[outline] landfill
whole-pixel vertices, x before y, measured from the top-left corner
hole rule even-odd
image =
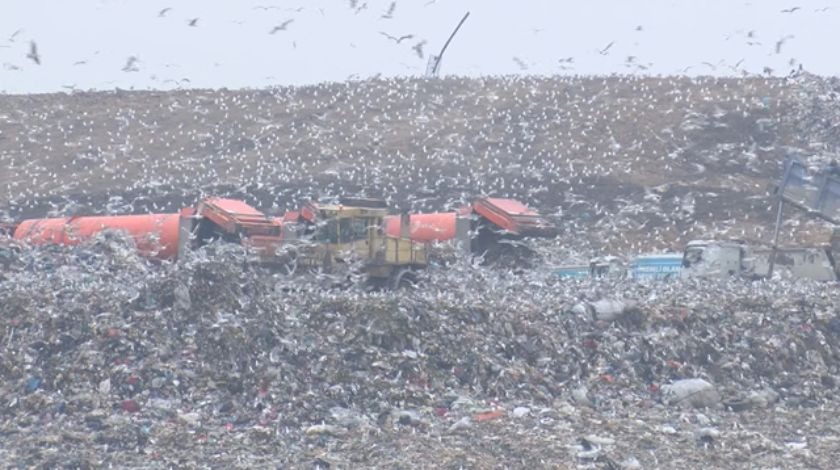
[[[271,468],[440,467],[552,466],[589,468],[651,468],[674,465],[828,467],[840,435],[836,422],[840,320],[834,284],[783,280],[725,282],[691,279],[653,285],[612,280],[557,281],[546,268],[519,271],[480,265],[468,256],[452,256],[426,273],[410,291],[372,291],[361,286],[335,291],[306,276],[284,277],[247,264],[238,248],[201,251],[184,262],[157,264],[139,257],[121,239],[104,237],[81,247],[29,249],[13,262],[0,288],[2,319],[0,459],[13,467],[90,468],[109,466],[144,468],[191,467]],[[575,306],[607,298],[632,302],[632,307],[603,320]]]
[[[639,283],[628,279],[561,279],[553,273],[557,265],[590,257],[678,247],[692,236],[738,234],[765,237],[775,212],[768,184],[778,177],[782,154],[797,149],[812,166],[828,162],[840,144],[837,81],[805,75],[791,79],[583,78],[567,79],[384,81],[260,91],[113,92],[31,97],[2,97],[0,163],[11,171],[0,180],[0,215],[5,219],[86,213],[141,213],[181,208],[205,194],[244,195],[258,207],[280,207],[309,191],[388,193],[399,208],[451,207],[471,193],[519,197],[554,218],[562,233],[554,240],[526,240],[528,258],[486,260],[442,245],[433,249],[431,265],[410,289],[373,291],[360,279],[338,290],[324,273],[283,274],[252,264],[239,245],[211,244],[174,263],[141,258],[130,240],[110,232],[74,247],[23,247],[3,254],[0,281],[0,460],[7,468],[834,468],[839,445],[840,303],[836,284],[776,277],[764,280],[691,278]],[[825,228],[798,214],[787,214],[782,237],[807,239]],[[663,126],[636,126],[621,118],[623,108],[649,113],[638,120]],[[473,103],[480,112],[461,117],[453,103]],[[161,142],[184,159],[166,159]],[[74,177],[55,182],[63,164]],[[618,158],[627,152],[642,159],[632,164]],[[356,129],[346,119],[367,112]],[[413,168],[409,178],[397,164]]]

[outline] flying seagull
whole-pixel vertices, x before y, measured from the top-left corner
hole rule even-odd
[[[423,46],[428,42],[425,40],[422,41],[414,45],[412,48],[417,54],[420,59],[424,58]]]
[[[169,11],[173,8],[169,7],[167,7],[162,9],[161,9],[158,14],[158,17],[164,17],[168,11]]]
[[[614,45],[615,41],[612,41],[602,49],[598,52],[602,55],[607,55],[610,48]]]
[[[135,66],[136,62],[137,64],[138,58],[134,56],[130,56],[127,60],[126,64],[125,65],[122,69],[122,71],[127,72],[136,72],[140,70]]]
[[[34,41],[30,41],[30,50],[26,57],[34,61],[37,65],[41,65],[40,57],[38,53],[37,46],[35,42]]]
[[[388,8],[387,12],[380,17],[384,19],[389,19],[393,18],[393,14],[395,10],[396,6],[396,2],[391,2],[390,6]]]
[[[283,31],[287,30],[287,26],[292,23],[295,19],[290,19],[285,21],[281,24],[279,26],[275,26],[269,33],[270,34],[274,34],[279,31]]]
[[[197,25],[197,21],[198,23],[199,18],[195,18],[190,20],[189,19],[188,25],[192,27],[198,26]]]
[[[775,49],[775,53],[778,54],[781,52],[781,49],[784,43],[789,39],[793,39],[795,37],[792,35],[787,35],[776,42]]]
[[[788,9],[784,9],[779,12],[783,13],[793,13],[802,8],[798,6],[796,6]]]
[[[24,30],[21,29],[19,29],[15,31],[8,39],[9,42],[14,42],[14,38]]]
[[[528,68],[527,64],[521,59],[518,57],[513,57],[513,61],[517,64],[521,71],[522,70],[527,70]]]
[[[380,34],[386,37],[391,40],[395,41],[398,44],[407,39],[411,39],[415,36],[413,34],[403,35],[398,38],[388,34],[380,31]]]

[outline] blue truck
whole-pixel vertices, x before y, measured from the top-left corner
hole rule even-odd
[[[637,280],[667,280],[679,277],[681,272],[683,261],[683,253],[665,253],[663,254],[654,254],[642,255],[632,259],[627,267],[617,257],[607,257],[594,259],[588,264],[565,265],[557,268],[554,274],[563,279],[582,279],[610,277],[617,278],[625,277]]]
[[[642,255],[635,258],[631,261],[629,269],[629,274],[631,278],[639,280],[668,280],[680,277],[683,263],[683,254],[679,253],[666,253],[662,254],[656,254]]]

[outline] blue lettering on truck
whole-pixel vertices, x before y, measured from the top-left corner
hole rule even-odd
[[[667,255],[662,255],[642,256],[635,259],[631,262],[630,271],[631,276],[636,279],[668,279],[678,277],[682,267],[682,254],[669,254]]]

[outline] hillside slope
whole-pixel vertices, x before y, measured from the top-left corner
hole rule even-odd
[[[416,79],[321,84],[309,87],[235,91],[109,92],[0,97],[0,199],[0,209],[14,218],[64,213],[142,212],[177,209],[207,194],[239,197],[276,212],[296,205],[297,199],[312,194],[362,193],[388,197],[396,208],[416,210],[442,210],[479,194],[517,197],[555,217],[580,243],[620,251],[674,247],[691,237],[721,235],[766,239],[774,211],[768,189],[779,178],[783,156],[792,149],[827,157],[840,143],[835,81],[805,75],[795,79],[714,79],[617,77],[444,79],[432,81]],[[805,231],[793,226],[783,236],[817,239],[818,226]]]

